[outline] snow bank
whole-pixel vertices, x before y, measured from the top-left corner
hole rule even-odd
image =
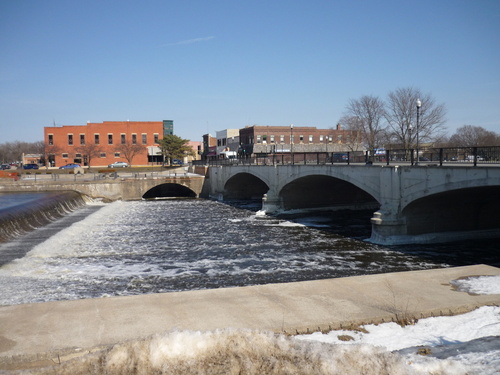
[[[109,350],[77,359],[55,366],[34,371],[30,369],[30,374],[69,374],[73,375],[94,374],[208,374],[253,374],[257,375],[278,374],[288,375],[295,374],[343,374],[347,375],[370,374],[428,374],[431,368],[433,374],[466,374],[465,369],[461,364],[448,361],[436,361],[420,366],[411,366],[403,356],[385,351],[380,348],[366,345],[347,346],[326,344],[318,342],[301,340],[268,332],[233,330],[222,330],[207,332],[195,332],[181,331],[156,336],[147,340],[137,341],[117,345]]]
[[[409,354],[405,354],[406,361],[412,369],[434,374],[443,373],[439,366],[445,365],[443,361],[432,357],[438,352],[444,353],[448,347],[446,363],[464,367],[469,375],[491,375],[500,373],[500,306],[484,306],[466,314],[448,317],[438,317],[423,319],[412,325],[402,327],[394,323],[387,323],[379,325],[367,325],[363,327],[363,331],[332,331],[327,334],[317,333],[306,335],[296,336],[300,340],[315,341],[337,345],[369,345],[392,351],[398,350]],[[458,291],[479,294],[500,294],[500,276],[478,276],[453,281],[452,283]],[[426,356],[412,354],[418,353],[420,348]]]

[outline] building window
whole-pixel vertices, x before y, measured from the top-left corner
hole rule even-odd
[[[53,136],[54,135],[50,134],[48,136],[48,143],[49,145],[53,145],[54,144],[53,141]]]
[[[113,144],[113,134],[108,134],[108,144],[111,145]]]
[[[342,143],[342,135],[338,135],[338,143]]]
[[[309,143],[313,143],[313,135],[309,135]]]
[[[263,143],[266,144],[267,144],[267,135],[263,135],[262,138]]]
[[[324,136],[322,135],[320,135],[319,138],[320,143],[323,143],[324,139]]]
[[[132,134],[132,143],[133,145],[137,144],[137,134]]]
[[[68,134],[68,145],[73,145],[73,136],[72,134]]]
[[[94,137],[94,143],[97,145],[101,144],[100,143],[99,134],[95,134]]]
[[[275,143],[275,135],[270,135],[270,143]]]
[[[144,134],[143,132],[142,137],[142,144],[145,145],[147,144],[147,134]]]
[[[301,135],[299,137],[299,142],[302,143],[304,142],[304,137],[305,136]]]
[[[290,144],[293,144],[294,142],[295,136],[291,135],[290,138]]]
[[[331,143],[333,139],[333,137],[332,136],[328,136],[328,141]]]
[[[261,135],[257,135],[257,144],[260,144],[261,142]]]
[[[157,144],[159,143],[159,134],[155,133],[154,136],[154,143]]]
[[[76,153],[75,156],[75,158],[80,158],[83,156],[79,153]]]
[[[80,145],[85,145],[85,136],[84,134],[80,134]]]
[[[283,143],[281,144],[285,143],[285,136],[284,135],[280,135],[280,143]]]
[[[62,156],[63,159],[67,159],[68,157],[68,153],[63,153]]]
[[[121,134],[121,142],[122,146],[124,144],[126,144],[126,136],[125,134]]]
[[[119,158],[120,156],[120,152],[115,152],[114,154],[115,158]]]
[[[101,158],[106,158],[106,153],[105,152],[101,152],[100,155]]]

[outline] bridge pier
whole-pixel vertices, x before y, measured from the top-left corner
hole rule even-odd
[[[262,200],[262,210],[269,214],[277,213],[277,212],[281,210],[281,202],[279,197],[277,194],[273,194],[270,190],[268,193],[264,194]]]
[[[406,220],[398,215],[391,215],[390,213],[379,210],[373,214],[375,215],[371,218],[372,232],[369,241],[377,244],[390,245],[395,244],[408,243]]]
[[[401,209],[401,199],[404,195],[401,180],[402,176],[402,172],[401,168],[396,167],[392,168],[383,168],[380,170],[379,193],[380,210],[376,211],[371,219],[372,231],[370,241],[374,243],[386,245],[394,244],[407,237],[407,225],[405,217],[402,216]]]

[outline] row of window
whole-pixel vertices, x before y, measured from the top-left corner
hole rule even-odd
[[[217,139],[217,146],[226,146],[226,144],[230,144],[235,142],[235,137],[231,137],[229,138],[223,138]]]
[[[269,139],[269,143],[276,143],[275,135],[256,135],[256,143],[260,144],[261,143],[267,143]],[[329,135],[330,136],[319,135],[319,143],[329,142],[333,142],[333,136]],[[291,135],[286,137],[289,139],[290,143],[294,143],[297,139],[295,135]],[[304,135],[299,135],[297,140],[301,143],[304,143],[305,137]],[[285,143],[285,139],[285,135],[279,135],[279,143]],[[308,139],[308,143],[314,143],[314,136],[309,134]],[[337,135],[337,142],[343,142],[343,135]],[[348,144],[350,141],[350,135],[346,135],[345,139]],[[253,143],[253,139],[250,139],[249,143]]]
[[[114,143],[113,134],[107,134],[107,145],[113,145]],[[85,134],[79,134],[79,145],[85,145],[86,141]],[[138,138],[137,134],[131,134],[131,144],[138,144]],[[101,141],[100,134],[94,134],[94,144],[99,145]],[[74,145],[74,134],[68,134],[68,145]],[[53,134],[48,134],[48,144],[53,146],[54,142],[54,138]],[[143,145],[147,145],[147,134],[143,133],[141,136],[141,140]],[[126,144],[126,134],[120,134],[120,144]],[[154,143],[157,144],[159,143],[159,134],[156,133],[153,135],[154,139]]]
[[[64,159],[68,159],[69,157],[69,153],[62,153],[62,158]],[[106,158],[107,156],[106,152],[101,152],[99,156],[101,158]],[[82,154],[78,153],[76,153],[74,158],[76,159],[80,159],[82,158]],[[114,155],[115,158],[120,158],[121,156],[120,152],[115,152]]]

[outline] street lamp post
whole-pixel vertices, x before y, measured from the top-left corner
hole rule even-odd
[[[293,129],[294,125],[292,123],[290,126],[290,143],[291,161],[293,165],[294,163],[293,146]]]
[[[412,140],[412,126],[410,123],[409,128],[409,134],[408,147],[410,155],[410,162],[412,162],[413,157]],[[407,155],[406,153],[405,157]]]
[[[414,164],[418,165],[419,157],[419,121],[420,109],[422,104],[420,100],[421,99],[417,99],[416,105],[417,107],[416,130],[416,163]]]

